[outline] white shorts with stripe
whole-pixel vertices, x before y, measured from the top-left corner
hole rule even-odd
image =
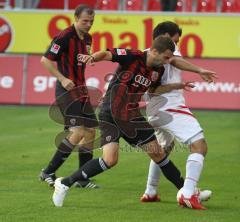
[[[165,110],[158,109],[157,113],[155,108],[155,112],[147,112],[149,122],[154,128],[158,132],[157,137],[159,141],[162,146],[166,146],[170,144],[175,138],[181,143],[188,144],[188,145],[200,139],[204,138],[203,131],[199,123],[189,109],[189,108],[184,105],[173,108],[169,108]]]

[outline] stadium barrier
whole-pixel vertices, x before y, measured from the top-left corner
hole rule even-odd
[[[40,55],[12,55],[0,54],[0,104],[22,104],[47,105],[54,102],[54,90],[56,78],[52,76],[44,69],[40,63]],[[219,78],[215,83],[209,84],[202,81],[200,77],[195,74],[189,73],[184,73],[183,75],[185,80],[191,80],[195,81],[195,88],[190,92],[185,92],[187,104],[190,108],[213,109],[240,110],[240,60],[234,59],[188,59],[193,63],[217,72]],[[87,66],[86,73],[86,79],[87,85],[97,88],[104,94],[112,75],[117,65],[116,63],[106,62],[96,63],[96,66]]]
[[[125,13],[113,12],[105,12],[97,11],[95,21],[91,31],[93,38],[93,51],[103,50],[108,47],[116,47],[144,49],[150,47],[152,39],[152,31],[155,25],[166,20],[170,20],[176,22],[183,30],[183,35],[178,45],[183,56],[193,57],[230,58],[240,58],[239,48],[240,50],[239,32],[237,27],[239,27],[240,14],[232,14],[228,15],[224,14],[196,14],[192,13],[186,14],[155,12],[136,13],[132,12]],[[12,11],[0,10],[0,52],[17,53],[43,53],[48,46],[52,38],[60,31],[69,25],[73,23],[73,11],[56,11],[52,10],[44,11]]]

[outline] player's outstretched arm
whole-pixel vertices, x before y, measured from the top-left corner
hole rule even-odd
[[[111,61],[112,59],[112,53],[109,51],[98,51],[91,55],[93,58],[95,62],[102,61]]]
[[[111,61],[112,59],[112,53],[109,51],[98,51],[91,55],[88,55],[82,54],[78,56],[78,60],[89,65],[94,65],[95,62],[104,61]]]
[[[174,66],[179,69],[186,71],[195,72],[193,73],[198,73],[201,77],[204,80],[208,82],[214,82],[214,81],[217,77],[216,72],[204,69],[191,63],[180,57],[176,57],[176,56],[170,60],[170,64]]]

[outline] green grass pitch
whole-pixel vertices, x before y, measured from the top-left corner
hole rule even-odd
[[[54,151],[54,139],[57,133],[63,128],[48,118],[48,107],[34,107],[0,106],[1,119],[0,124],[0,222],[88,222],[92,221],[101,222],[126,221],[141,222],[151,221],[176,222],[180,221],[189,222],[214,222],[239,221],[240,215],[240,112],[198,111],[194,112],[205,130],[205,135],[208,141],[209,149],[200,183],[200,188],[207,188],[213,191],[212,199],[204,204],[208,211],[195,211],[179,207],[176,203],[176,189],[165,178],[161,178],[159,190],[161,197],[161,203],[140,203],[139,199],[145,188],[149,160],[147,156],[140,152],[121,152],[119,163],[116,167],[96,177],[96,183],[102,186],[99,190],[87,190],[72,188],[68,194],[63,208],[55,208],[51,201],[53,190],[44,183],[38,181],[38,175],[42,167],[46,166]],[[77,154],[73,153],[63,167],[57,172],[57,176],[66,176],[78,167]],[[171,158],[185,175],[185,161],[189,150],[177,150],[171,154]],[[101,155],[101,151],[97,150],[94,156]],[[125,145],[123,140],[120,145]]]

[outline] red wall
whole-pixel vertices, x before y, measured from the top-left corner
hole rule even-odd
[[[0,103],[18,104],[21,103],[22,94],[23,76],[23,68],[24,60],[22,56],[20,57],[14,56],[16,57],[0,57]]]
[[[200,78],[195,75],[197,74],[187,73],[184,75],[184,79],[197,80],[195,89],[193,89],[193,92],[185,92],[186,99],[186,103],[191,107],[197,108],[216,109],[240,109],[240,60],[229,60],[201,59],[191,59],[191,62],[200,66],[216,71],[219,77],[214,84],[209,84],[202,82]]]
[[[40,64],[40,56],[14,56],[0,55],[0,104],[51,104],[54,100],[54,94],[55,78],[50,75]],[[219,77],[215,84],[205,84],[196,74],[184,73],[184,80],[194,80],[197,87],[191,92],[185,92],[187,105],[192,108],[221,109],[240,110],[240,60],[199,59],[192,59],[189,61],[206,68],[216,71]],[[87,67],[86,76],[87,84],[100,89],[104,93],[107,86],[107,78],[115,69],[117,64],[109,62],[101,62],[92,67],[90,66]]]

